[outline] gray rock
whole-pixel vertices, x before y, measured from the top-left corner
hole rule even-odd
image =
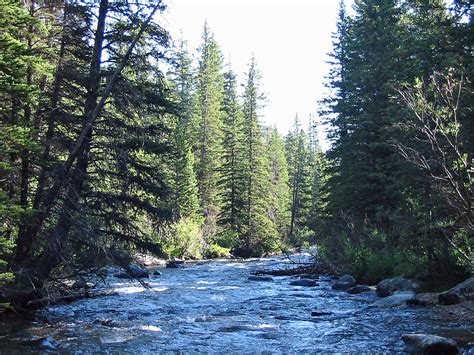
[[[37,347],[38,349],[45,350],[56,350],[60,348],[61,347],[61,343],[50,337],[43,337],[38,339],[28,340],[20,342],[20,345]]]
[[[136,264],[130,264],[125,272],[114,275],[119,278],[148,278],[149,276],[147,269],[140,265]]]
[[[294,286],[313,287],[318,285],[316,281],[308,279],[298,279],[300,280],[296,280],[289,283],[289,285]]]
[[[409,353],[424,354],[458,354],[459,350],[457,344],[454,340],[438,336],[433,335],[419,334],[407,334],[402,336],[402,338],[405,344],[405,351]]]
[[[351,294],[359,294],[365,292],[371,291],[372,290],[369,286],[365,285],[357,285],[348,289],[347,292]]]
[[[316,311],[312,311],[311,314],[312,317],[317,317],[322,316],[331,315],[334,313],[330,312],[324,312]]]
[[[166,263],[166,268],[183,268],[185,263],[183,260],[171,260]]]
[[[407,304],[407,302],[408,302],[415,298],[416,294],[412,291],[397,291],[391,295],[375,302],[370,306],[374,307],[385,308],[403,306]]]
[[[472,277],[459,284],[447,291],[440,293],[438,297],[440,304],[447,305],[457,304],[462,302],[469,301],[474,301],[474,277]]]
[[[352,287],[355,286],[356,282],[355,278],[353,276],[349,275],[344,275],[338,279],[332,286],[332,289],[337,290],[343,290],[343,291],[347,290]]]
[[[398,277],[392,278],[383,280],[378,283],[376,290],[377,296],[382,297],[386,297],[397,291],[410,291],[419,292],[421,288],[422,284],[418,281],[413,279]]]
[[[421,293],[416,295],[414,299],[408,301],[407,303],[408,305],[419,306],[430,306],[438,304],[438,293]]]
[[[269,282],[274,281],[272,277],[268,276],[251,276],[247,278],[249,279],[247,280],[252,281],[258,281]]]

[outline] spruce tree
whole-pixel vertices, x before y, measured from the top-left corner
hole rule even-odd
[[[194,152],[196,157],[196,169],[201,205],[205,219],[205,226],[204,235],[209,239],[217,232],[216,223],[219,207],[218,185],[220,164],[222,151],[222,114],[221,109],[223,94],[222,55],[212,33],[206,23],[204,27],[202,38],[203,42],[199,50],[200,56],[196,87],[196,108],[193,131]]]
[[[174,150],[172,167],[173,171],[172,185],[174,189],[175,201],[173,208],[173,213],[175,218],[180,218],[185,217],[195,218],[200,214],[199,195],[195,170],[195,159],[192,149],[192,126],[194,103],[194,77],[192,73],[192,62],[184,40],[181,40],[174,54],[173,60],[174,66],[169,75],[172,82],[173,91],[178,111],[174,118],[173,126]]]
[[[244,133],[245,145],[243,151],[243,155],[245,163],[245,204],[243,212],[244,233],[241,237],[239,245],[236,249],[236,254],[243,256],[260,255],[265,251],[275,248],[275,240],[277,237],[275,226],[268,214],[269,195],[270,189],[268,172],[262,137],[262,130],[259,121],[259,109],[261,108],[264,97],[259,90],[260,75],[256,67],[255,59],[252,58],[249,65],[246,83],[244,87],[243,117],[244,121]]]
[[[230,68],[224,75],[224,95],[222,108],[223,122],[223,150],[219,184],[221,207],[218,222],[222,229],[221,233],[220,244],[227,247],[234,247],[238,240],[239,235],[243,235],[245,228],[243,221],[242,214],[246,203],[245,198],[245,175],[246,165],[244,159],[243,152],[245,147],[244,136],[244,123],[242,115],[242,109],[238,100],[237,89],[236,76]]]
[[[293,129],[288,134],[285,140],[286,154],[288,162],[289,182],[291,201],[290,212],[291,210],[290,222],[288,234],[289,243],[294,245],[302,242],[301,238],[303,234],[307,234],[310,219],[311,207],[311,171],[312,167],[310,159],[309,144],[307,134],[301,127],[298,116],[296,114]]]
[[[265,151],[267,163],[268,173],[270,184],[270,199],[268,207],[268,214],[272,222],[275,226],[278,234],[278,239],[285,240],[289,230],[289,222],[291,217],[290,208],[291,201],[290,198],[289,179],[288,168],[285,151],[285,143],[283,139],[280,135],[276,127],[270,127],[265,132],[264,140],[265,144]]]

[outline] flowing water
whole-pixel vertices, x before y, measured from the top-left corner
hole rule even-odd
[[[0,332],[0,353],[35,353],[39,351],[35,346],[18,345],[23,340],[49,336],[61,344],[55,353],[145,353],[168,352],[270,353],[333,352],[398,352],[403,350],[401,335],[412,332],[438,333],[457,324],[441,324],[432,309],[407,307],[384,309],[369,307],[377,298],[372,292],[356,295],[331,290],[332,280],[322,275],[316,287],[301,287],[288,284],[297,277],[274,277],[274,282],[250,281],[248,277],[252,271],[268,268],[280,268],[285,266],[283,258],[242,261],[213,261],[191,264],[182,269],[162,269],[162,276],[152,276],[148,282],[151,288],[146,290],[140,283],[109,277],[108,282],[118,292],[114,295],[93,299],[85,299],[65,305],[49,307],[38,312],[33,320],[4,325]],[[331,313],[315,317],[310,316],[313,311]]]

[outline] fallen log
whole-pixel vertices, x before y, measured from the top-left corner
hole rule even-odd
[[[333,272],[328,266],[321,264],[313,264],[306,266],[299,266],[295,268],[294,267],[290,268],[270,270],[258,270],[252,273],[254,275],[261,275],[282,276],[292,276],[304,274],[315,274],[319,275],[324,274],[332,274]]]

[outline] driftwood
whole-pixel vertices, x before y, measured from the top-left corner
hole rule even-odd
[[[269,270],[258,270],[252,273],[254,275],[261,275],[282,276],[289,276],[305,274],[332,274],[333,272],[328,266],[318,263],[317,264],[313,263],[313,264],[305,266],[301,266],[283,269]]]
[[[113,295],[117,293],[111,290],[99,290],[101,291],[87,292],[89,291],[80,292],[76,292],[54,297],[52,296],[36,299],[31,300],[26,303],[25,308],[32,309],[36,309],[51,305],[67,303],[82,299],[90,298],[94,298]]]

